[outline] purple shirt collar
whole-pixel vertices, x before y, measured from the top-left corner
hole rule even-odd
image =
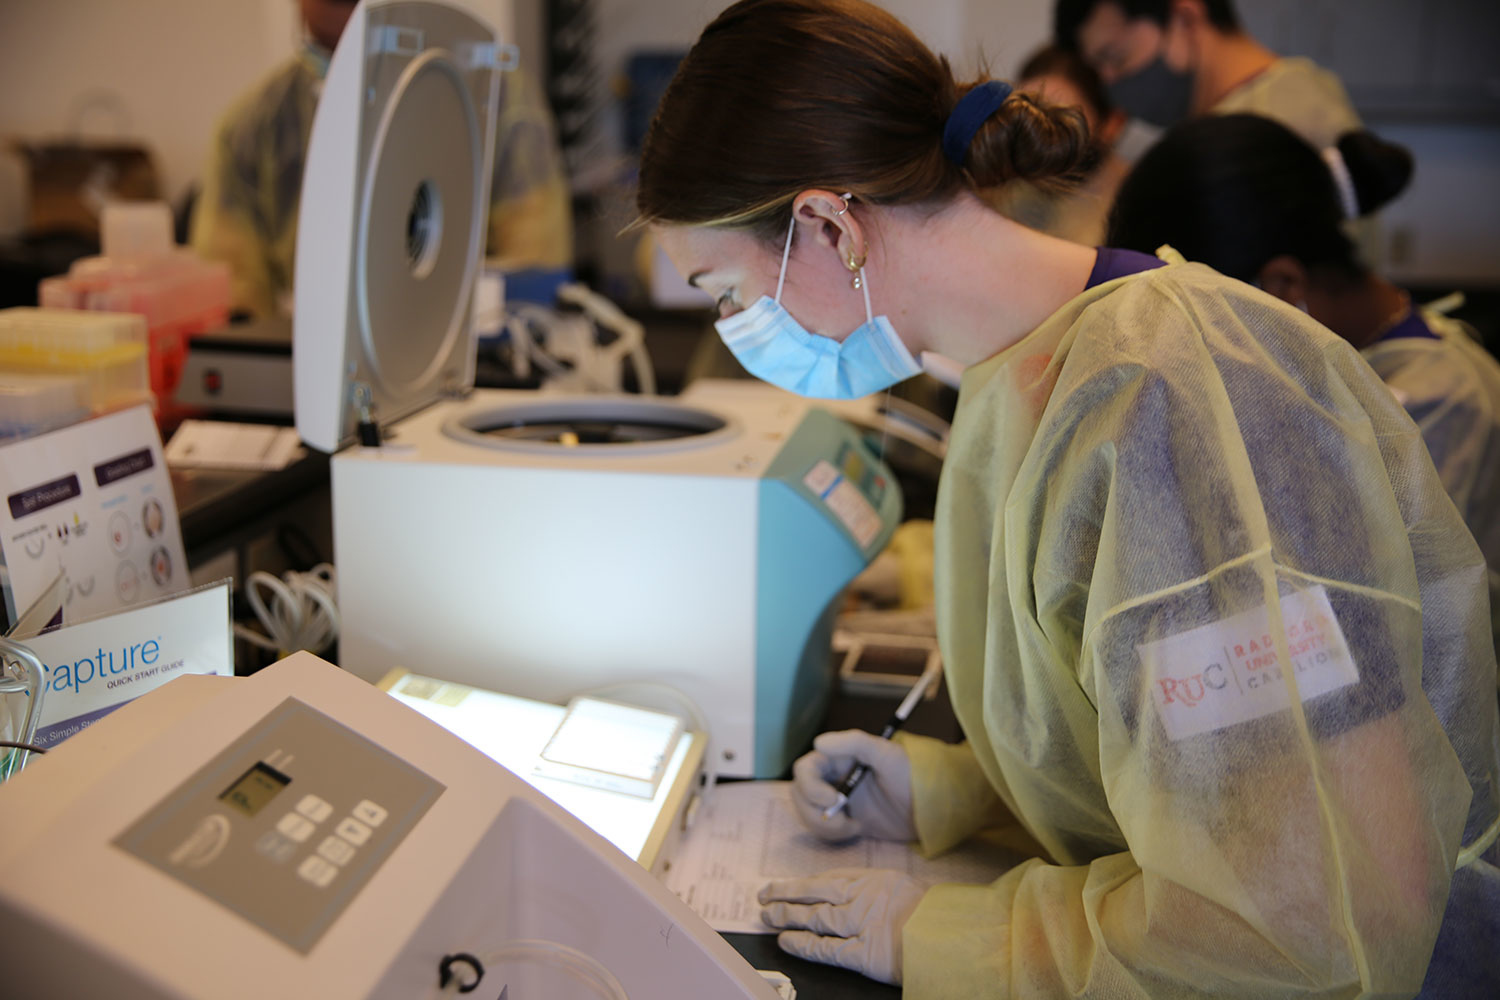
[[[1423,320],[1419,311],[1415,309],[1410,309],[1402,320],[1397,323],[1376,339],[1375,343],[1404,338],[1413,338],[1440,339]]]
[[[1097,258],[1085,288],[1086,291],[1109,281],[1155,268],[1165,266],[1165,262],[1153,255],[1131,250],[1105,247],[1100,247],[1097,251]]]

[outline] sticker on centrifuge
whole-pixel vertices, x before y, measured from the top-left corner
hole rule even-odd
[[[820,460],[804,477],[804,485],[820,498],[854,537],[861,547],[868,547],[881,530],[882,524],[879,514],[857,486],[827,460]]]

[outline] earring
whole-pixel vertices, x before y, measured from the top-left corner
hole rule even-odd
[[[857,290],[862,288],[863,283],[861,272],[867,257],[867,252],[857,257],[851,250],[848,260],[844,263],[847,269],[854,274],[852,282],[852,287]]]

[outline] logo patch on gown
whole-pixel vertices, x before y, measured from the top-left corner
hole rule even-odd
[[[1294,687],[1302,702],[1359,681],[1359,674],[1323,586],[1314,586],[1280,599],[1285,655],[1291,660],[1289,673],[1271,628],[1265,606],[1137,647],[1154,707],[1170,739],[1174,741],[1218,730],[1289,708]]]

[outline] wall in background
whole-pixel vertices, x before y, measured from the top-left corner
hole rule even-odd
[[[931,47],[947,54],[960,72],[972,73],[984,56],[997,72],[1008,73],[1050,35],[1051,0],[877,0],[904,21]],[[599,46],[599,68],[610,75],[622,72],[627,55],[639,50],[688,49],[704,26],[728,4],[721,0],[596,0]],[[538,0],[520,0],[523,6]]]
[[[1386,269],[1394,279],[1413,284],[1500,284],[1500,67],[1493,54],[1495,40],[1500,37],[1500,5],[1464,0],[1280,0],[1243,0],[1237,5],[1249,31],[1275,51],[1309,57],[1339,73],[1370,129],[1413,150],[1418,165],[1411,187],[1382,214]]]
[[[1435,122],[1389,121],[1373,118],[1366,124],[1379,135],[1410,148],[1416,159],[1416,171],[1408,190],[1380,214],[1386,243],[1386,271],[1394,281],[1410,284],[1500,288],[1500,126]]]
[[[302,33],[297,0],[0,0],[0,144],[10,137],[47,138],[70,135],[137,140],[152,149],[166,196],[175,203],[198,177],[217,122],[225,107],[301,46]],[[23,175],[13,155],[0,154],[0,236],[18,229],[25,196],[19,186]],[[511,31],[511,0],[455,0]]]
[[[947,55],[960,77],[972,77],[985,65],[999,75],[1007,75],[1050,36],[1051,0],[873,0],[903,20],[930,47]],[[629,87],[626,78],[627,59],[638,53],[685,53],[709,21],[727,6],[726,0],[596,0],[596,68],[607,92],[623,95]],[[608,155],[625,148],[624,108],[616,101],[601,112],[593,145],[602,154],[601,174],[608,178],[613,168]],[[529,6],[541,7],[545,0],[517,0],[518,23]],[[593,189],[597,178],[581,177],[582,187]]]
[[[0,4],[0,141],[7,137],[48,138],[72,135],[140,141],[152,148],[167,195],[178,199],[198,172],[216,121],[226,105],[299,45],[300,29],[294,0],[10,0]],[[11,160],[1,179],[0,231],[12,230],[20,223],[15,161]]]

